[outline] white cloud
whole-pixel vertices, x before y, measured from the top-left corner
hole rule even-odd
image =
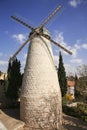
[[[74,7],[75,8],[84,1],[82,0],[70,0],[69,2],[70,6]]]
[[[74,64],[73,67],[69,61],[69,63],[65,63],[64,61],[65,72],[66,70],[66,75],[71,75],[69,74],[75,75],[76,71],[76,66]],[[54,60],[55,66],[57,66],[58,68],[59,56],[60,55],[54,55]],[[64,57],[63,58],[64,60]],[[77,63],[76,62],[76,64],[77,64]]]
[[[77,57],[78,51],[77,52],[78,49],[74,47],[73,46],[71,50],[72,54],[72,57],[75,57],[73,58]]]
[[[66,53],[63,51],[62,51],[64,63],[65,70],[68,76],[68,74],[71,74],[69,73],[76,75],[74,74],[78,72],[77,71],[76,67],[83,64],[83,63],[86,64],[87,64],[86,60],[85,62],[84,51],[87,50],[87,40],[84,40],[84,41],[80,39],[77,39],[75,43],[72,44],[72,46],[68,46],[68,44],[65,40],[63,34],[63,32],[61,32],[55,31],[54,33],[54,37],[55,41],[56,41],[61,45],[68,49],[69,50],[73,53],[72,56],[65,55],[68,53]],[[58,53],[59,55],[59,50],[58,50],[54,48],[54,61],[56,66],[58,67],[59,57]]]
[[[27,53],[24,54],[24,59],[28,58],[27,57]]]
[[[22,34],[14,34],[12,37],[18,41],[18,42],[23,43],[26,38],[26,35]]]
[[[87,49],[87,44],[86,43],[84,44],[80,44],[76,43],[72,49],[73,55],[73,57],[76,57],[79,50],[86,49]]]
[[[80,44],[76,43],[74,46],[75,48],[79,50],[80,49],[87,49],[87,43],[81,43],[83,44],[78,43]]]
[[[76,71],[76,67],[69,64],[64,64],[65,69],[66,73],[66,75],[75,75]]]
[[[79,50],[86,49],[87,49],[87,44],[85,43],[86,44],[81,44],[76,42],[76,44],[74,44],[74,45],[71,49],[71,50],[73,54],[72,56],[75,58],[76,56],[77,58],[77,55],[79,51]]]
[[[54,36],[55,41],[56,41],[65,48],[69,50],[71,50],[71,47],[67,45],[67,44],[64,39],[63,34],[63,32],[61,32],[55,31],[55,38]],[[67,52],[60,48],[63,53],[66,54],[67,54]]]
[[[0,60],[0,65],[4,65],[8,64],[8,61],[4,61]]]
[[[82,43],[82,41],[78,39],[75,44],[72,45],[74,46],[68,46],[67,41],[66,43],[63,35],[63,32],[61,32],[55,31],[55,36],[54,37],[55,41],[56,41],[61,45],[72,52],[72,58],[76,58],[79,54],[80,49],[82,51],[84,50],[82,49],[87,49],[87,43]],[[66,55],[67,53],[63,50],[61,48],[62,53]],[[55,52],[57,53],[58,51],[56,48]]]
[[[61,32],[55,31],[55,40],[59,42],[61,44],[65,46],[66,46],[66,44],[64,40],[63,33],[64,32]]]
[[[71,59],[70,61],[71,63],[82,64],[83,63],[82,59]]]
[[[82,44],[82,48],[85,49],[87,49],[87,44]]]
[[[76,49],[80,49],[82,47],[78,44],[76,44],[74,46]]]
[[[55,55],[53,56],[55,65],[58,67],[59,57],[59,55]]]

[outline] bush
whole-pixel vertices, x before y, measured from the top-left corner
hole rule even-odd
[[[73,95],[69,94],[67,94],[63,96],[62,99],[62,104],[63,106],[71,103],[75,100],[74,99]]]
[[[78,117],[79,118],[82,114],[83,116],[83,112],[75,107],[73,107],[63,106],[63,112],[67,114],[68,115],[76,117]]]
[[[64,104],[63,108],[63,112],[68,115],[72,116],[83,119],[83,120],[87,122],[87,104],[81,103],[80,103],[76,106],[78,107],[73,107],[65,106]]]

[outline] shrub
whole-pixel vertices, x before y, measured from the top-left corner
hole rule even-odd
[[[81,103],[80,103],[76,106],[78,107],[73,107],[65,106],[64,104],[63,108],[63,112],[68,115],[72,116],[83,119],[83,120],[87,122],[87,104]]]

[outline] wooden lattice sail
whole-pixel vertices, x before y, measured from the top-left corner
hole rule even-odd
[[[38,35],[31,40],[28,52],[27,60],[25,69],[22,87],[21,97],[20,104],[20,112],[21,120],[22,120],[28,125],[29,129],[30,130],[30,129],[35,130],[33,129],[43,130],[40,128],[43,128],[45,130],[53,130],[58,128],[58,130],[61,130],[61,124],[62,126],[61,120],[62,122],[61,115],[62,117],[61,110],[62,112],[61,103],[61,94],[58,80],[57,73],[53,60],[51,47],[50,42],[50,41],[45,38],[41,37],[43,36],[39,37]],[[46,34],[47,32],[45,29],[44,33]]]

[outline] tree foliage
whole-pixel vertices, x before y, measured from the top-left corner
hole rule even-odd
[[[87,65],[81,65],[83,66],[79,66],[77,69],[79,76],[78,84],[77,85],[79,90],[83,91],[87,90]]]
[[[80,65],[82,66],[78,66],[77,70],[79,77],[87,77],[87,65]]]
[[[63,59],[60,51],[59,56],[59,62],[58,73],[58,77],[61,90],[62,95],[63,97],[66,93],[67,89],[67,85],[66,74],[64,66]]]
[[[0,77],[2,73],[0,70]]]
[[[15,60],[11,63],[9,63],[7,72],[8,76],[8,82],[6,94],[6,97],[13,100],[17,100],[19,96],[18,91],[19,93],[19,88],[20,88],[22,81],[22,77],[21,79],[22,75],[21,77],[20,67],[21,67],[20,61],[16,60],[18,59],[13,59]]]

